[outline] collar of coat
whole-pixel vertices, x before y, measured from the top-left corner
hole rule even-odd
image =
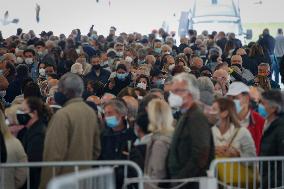
[[[64,105],[64,107],[68,106],[70,104],[78,102],[83,102],[83,99],[80,97],[75,97],[77,98],[73,98],[67,101]]]

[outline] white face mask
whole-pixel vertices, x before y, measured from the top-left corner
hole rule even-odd
[[[10,123],[9,119],[6,119],[5,122],[8,127],[10,124]]]
[[[168,67],[170,72],[171,71],[174,69],[175,65],[176,64],[172,64]]]
[[[108,60],[103,62],[99,65],[103,66],[108,65]]]
[[[123,52],[121,50],[120,52],[116,52],[116,54],[118,57],[122,57],[123,56]]]
[[[25,60],[26,64],[28,64],[29,65],[33,63],[33,58],[26,58]]]
[[[131,57],[127,56],[125,59],[126,62],[131,63],[132,63],[133,59]]]
[[[179,108],[183,105],[183,101],[182,97],[179,97],[181,96],[175,94],[171,92],[170,93],[170,94],[168,98],[169,105],[173,108]]]
[[[143,96],[138,96],[138,98],[137,96],[138,100],[142,100],[143,98]]]
[[[140,83],[137,84],[137,87],[142,89],[146,90],[147,86],[145,83],[140,82]]]
[[[18,64],[22,64],[24,60],[23,59],[22,57],[17,57],[16,61]]]
[[[43,54],[43,52],[41,51],[39,51],[37,52],[39,56],[42,56]]]
[[[45,70],[44,68],[40,68],[39,71],[39,75],[44,77],[46,75]]]
[[[76,52],[79,56],[81,54],[81,50],[80,49],[76,49]]]

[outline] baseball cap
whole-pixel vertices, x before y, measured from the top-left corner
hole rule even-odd
[[[233,82],[229,87],[229,89],[227,95],[228,96],[236,96],[240,94],[245,92],[249,93],[250,90],[248,86],[245,84],[241,82]]]

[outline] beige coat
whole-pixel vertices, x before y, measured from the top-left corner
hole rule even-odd
[[[157,180],[165,179],[167,176],[167,170],[166,161],[172,138],[171,136],[167,136],[158,134],[154,134],[151,136],[151,140],[147,145],[147,149],[146,153],[144,170],[145,176],[147,176],[151,178],[152,179],[159,179]],[[145,188],[151,188],[150,186],[146,185],[145,184]]]
[[[97,159],[100,153],[101,148],[100,139],[100,134],[97,117],[93,109],[92,109],[80,98],[74,98],[67,102],[62,109],[58,110],[51,120],[48,126],[45,140],[43,157],[43,161],[72,161],[93,160]],[[40,188],[45,188],[48,182],[52,177],[52,169],[48,168],[43,168],[42,171]],[[59,175],[74,171],[74,168],[68,167],[70,168],[57,168],[55,174]]]
[[[20,141],[13,136],[5,138],[5,143],[7,151],[7,163],[23,163],[27,162],[27,156],[22,145]],[[25,183],[27,175],[27,170],[24,168],[9,168],[4,170],[4,183],[5,189],[16,189],[21,187]],[[1,176],[3,175],[0,175],[0,179],[2,179]],[[1,187],[1,182],[0,184],[0,189]]]

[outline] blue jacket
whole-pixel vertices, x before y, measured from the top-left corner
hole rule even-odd
[[[85,53],[88,54],[88,55],[90,58],[95,55],[97,54],[97,52],[92,46],[87,44],[83,44],[82,47]]]
[[[268,51],[269,55],[273,55],[274,54],[275,44],[275,39],[270,35],[263,35],[259,40],[259,44]]]

